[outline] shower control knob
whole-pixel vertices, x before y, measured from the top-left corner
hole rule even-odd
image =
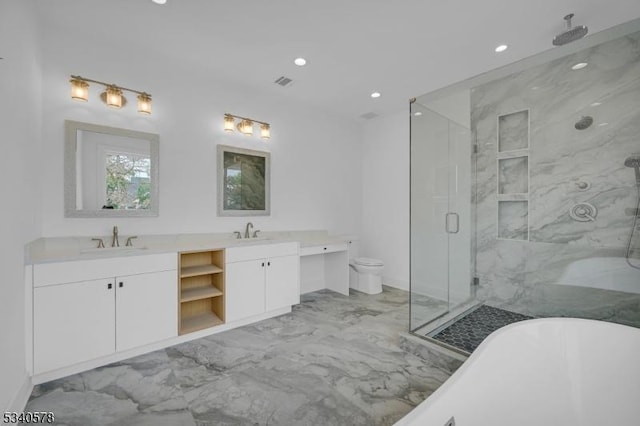
[[[579,181],[575,183],[576,186],[579,190],[584,191],[588,190],[591,186],[592,185],[588,182],[583,181]]]
[[[586,222],[595,221],[597,216],[598,212],[596,207],[589,203],[579,203],[572,206],[569,210],[569,214],[572,219],[579,222]]]

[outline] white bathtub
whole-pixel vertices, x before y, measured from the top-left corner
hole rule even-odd
[[[476,349],[465,363],[433,394],[395,425],[444,426],[453,416],[457,426],[640,426],[640,329],[600,321],[566,318],[547,318],[524,321],[507,326],[493,333]]]

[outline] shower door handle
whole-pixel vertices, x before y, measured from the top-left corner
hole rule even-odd
[[[459,232],[459,215],[454,212],[450,212],[445,215],[445,231],[448,233],[455,234]],[[454,224],[455,222],[455,230],[451,230],[451,225],[450,227],[451,222],[450,218],[452,215],[455,219]]]

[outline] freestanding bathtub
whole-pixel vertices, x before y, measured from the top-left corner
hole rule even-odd
[[[601,321],[567,318],[546,318],[519,322],[502,328],[491,334],[450,378],[427,399],[395,425],[441,426],[453,424],[460,426],[640,426],[640,329]]]

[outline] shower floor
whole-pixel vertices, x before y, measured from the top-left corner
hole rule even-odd
[[[482,305],[461,317],[457,318],[428,334],[431,338],[447,344],[470,354],[475,350],[486,337],[494,331],[509,324],[533,318],[533,317],[485,305]]]

